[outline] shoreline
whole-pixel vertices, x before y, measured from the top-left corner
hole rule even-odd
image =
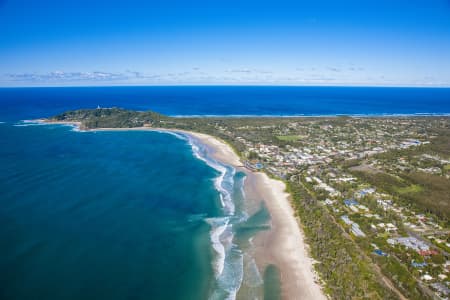
[[[309,255],[308,246],[305,242],[304,236],[290,203],[289,194],[285,192],[285,184],[281,181],[269,178],[264,172],[253,172],[243,167],[239,157],[228,144],[212,136],[206,134],[182,130],[146,127],[124,128],[102,128],[86,130],[80,127],[81,122],[49,122],[45,120],[38,120],[43,123],[75,126],[81,131],[150,131],[185,134],[207,146],[207,154],[219,162],[233,167],[246,175],[244,189],[247,201],[264,202],[270,214],[272,226],[269,230],[259,232],[252,241],[252,248],[259,271],[262,275],[267,265],[275,265],[280,272],[281,294],[282,299],[327,299],[321,287],[318,283],[318,277],[313,267],[314,261]]]
[[[206,134],[184,131],[177,131],[193,136],[213,150],[209,155],[220,162],[230,165],[247,175],[244,186],[247,201],[260,201],[264,202],[271,216],[272,225],[270,230],[259,232],[253,240],[253,251],[261,274],[263,274],[265,267],[272,264],[280,270],[282,299],[327,299],[317,281],[318,277],[313,267],[314,261],[309,255],[308,247],[305,242],[304,235],[292,209],[289,198],[289,194],[285,192],[285,184],[281,181],[269,178],[264,172],[253,172],[243,167],[237,155],[226,143]]]

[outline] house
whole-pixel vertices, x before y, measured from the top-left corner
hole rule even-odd
[[[388,240],[387,238],[387,243],[391,245],[392,246],[396,245],[397,243],[398,242],[394,239],[390,238]]]
[[[367,195],[372,194],[376,191],[375,190],[374,188],[365,188],[367,189],[363,189],[355,193],[355,197],[357,198],[361,198]]]
[[[344,202],[345,205],[349,207],[351,206],[358,205],[359,203],[353,199],[345,199]]]
[[[422,256],[428,256],[435,255],[439,254],[439,252],[435,250],[431,249],[429,250],[421,250],[417,252]]]
[[[388,254],[379,249],[376,249],[372,252],[375,254],[381,256],[388,256]]]
[[[416,268],[421,268],[427,266],[427,263],[425,262],[420,262],[422,263],[416,262],[413,260],[411,263],[412,266]]]
[[[359,211],[359,209],[355,206],[350,206],[350,208],[353,212],[358,213]]]
[[[401,244],[407,248],[412,249],[418,252],[424,250],[429,250],[429,246],[424,242],[414,237],[410,236],[406,237],[400,237],[395,239],[397,242]],[[389,244],[389,239],[388,242]]]
[[[334,204],[334,201],[331,200],[327,198],[324,202],[326,205],[330,205]]]
[[[433,280],[433,277],[428,274],[426,274],[422,276],[421,279],[426,281],[430,281]]]
[[[393,224],[391,223],[387,223],[386,226],[386,230],[389,231],[397,231],[397,227]]]
[[[360,229],[359,224],[355,223],[356,222],[351,221],[347,215],[345,215],[341,216],[341,218],[344,222],[346,224],[351,226],[351,231],[355,236],[360,237],[364,237],[366,236],[362,230]]]
[[[253,162],[247,161],[245,161],[244,164],[244,166],[248,169],[252,171],[257,171],[262,169],[263,167],[263,166],[260,162],[256,162],[252,161]]]
[[[441,295],[446,296],[450,294],[450,289],[445,285],[441,283],[435,283],[431,284],[431,287],[440,293]]]
[[[341,218],[344,222],[345,223],[348,225],[350,225],[354,222],[352,221],[351,221],[347,215],[343,215],[345,216],[341,216]]]
[[[358,205],[358,209],[366,211],[370,210],[366,207],[367,206],[362,205]]]
[[[354,235],[360,237],[364,237],[366,236],[363,231],[362,231],[357,223],[353,223],[352,226],[351,230]]]

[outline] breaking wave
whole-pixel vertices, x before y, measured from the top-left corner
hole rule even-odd
[[[234,178],[236,171],[233,167],[226,166],[218,162],[207,156],[207,152],[204,145],[198,142],[192,137],[187,135],[183,135],[184,139],[189,143],[196,158],[204,161],[207,165],[216,170],[219,174],[214,180],[214,187],[219,193],[220,201],[224,216],[215,218],[206,218],[205,220],[210,226],[210,237],[214,254],[213,265],[215,280],[214,288],[210,297],[211,300],[225,299],[234,300],[242,283],[243,277],[243,253],[233,241],[234,236],[233,225],[245,219],[240,212],[237,217],[233,200]],[[175,133],[171,133],[179,136],[182,135]]]
[[[22,127],[33,126],[37,126],[48,125],[48,124],[41,122],[38,121],[40,120],[22,120],[17,123],[13,124],[14,127]]]
[[[38,120],[22,120],[19,122],[12,125],[15,127],[20,127],[39,126],[61,126],[70,127],[72,132],[73,131],[80,132],[85,132],[82,130],[80,130],[79,126],[75,124],[71,124],[67,123],[68,124],[56,123],[48,123],[41,121],[43,120],[36,119]]]
[[[235,206],[232,197],[232,190],[234,183],[235,168],[225,166],[214,160],[206,156],[206,150],[202,148],[202,146],[195,142],[195,140],[189,136],[185,136],[188,142],[192,148],[194,156],[199,159],[203,161],[208,165],[214,169],[219,172],[219,176],[215,178],[214,184],[216,189],[219,193],[219,195],[223,210],[225,215],[234,215],[235,211]]]

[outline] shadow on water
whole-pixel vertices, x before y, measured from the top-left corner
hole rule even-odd
[[[281,299],[281,290],[280,277],[280,273],[278,269],[275,265],[268,265],[265,270],[264,273],[264,300],[277,300]]]
[[[270,229],[270,214],[264,203],[262,202],[258,211],[251,216],[244,222],[237,224],[235,230],[238,243],[242,244],[246,244],[257,232]]]

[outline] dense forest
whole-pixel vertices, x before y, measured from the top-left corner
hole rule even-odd
[[[167,118],[161,114],[150,111],[142,112],[122,109],[120,108],[99,108],[95,109],[85,109],[70,111],[60,114],[49,119],[50,121],[81,122],[81,126],[83,129],[106,128],[127,128],[147,126],[159,126],[161,120]]]
[[[420,172],[405,173],[398,176],[394,176],[383,172],[375,173],[356,171],[351,172],[362,180],[392,195],[396,196],[401,203],[407,207],[413,206],[425,212],[429,212],[447,221],[450,219],[450,186],[447,179],[441,176],[433,175]]]
[[[375,266],[357,249],[355,244],[351,239],[336,223],[333,217],[327,211],[301,184],[295,181],[288,182],[288,190],[292,197],[292,204],[301,221],[302,227],[304,231],[311,249],[311,253],[319,262],[316,266],[326,284],[327,291],[333,299],[397,299],[396,295],[383,285],[381,278],[374,271]]]

